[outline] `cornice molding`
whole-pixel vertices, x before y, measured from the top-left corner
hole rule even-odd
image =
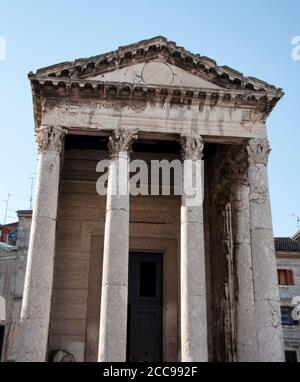
[[[257,91],[267,91],[281,97],[283,94],[282,90],[261,80],[251,77],[246,77],[241,73],[227,66],[218,66],[216,61],[207,57],[192,53],[161,36],[120,47],[115,51],[83,59],[78,59],[71,62],[67,62],[40,69],[36,73],[37,76],[49,77],[63,79],[69,78],[74,79],[83,79],[132,65],[136,63],[145,62],[158,58],[162,59],[171,64],[175,65],[200,77],[218,85],[226,89],[243,89]],[[31,71],[28,78],[32,78],[34,75]]]
[[[218,66],[215,61],[207,57],[192,53],[161,36],[122,47],[115,51],[88,58],[63,63],[40,69],[36,73],[30,72],[28,76],[31,82],[34,106],[35,123],[37,128],[41,124],[44,96],[61,97],[74,96],[78,99],[81,95],[85,98],[92,97],[117,100],[127,100],[133,104],[137,100],[164,103],[177,104],[188,107],[193,104],[198,104],[201,112],[203,105],[239,108],[247,107],[260,113],[258,119],[264,122],[279,100],[284,94],[282,90],[255,78],[245,76],[241,73],[226,66]],[[153,85],[136,84],[121,82],[104,82],[87,79],[96,76],[139,63],[145,63],[157,59],[176,66],[217,86],[222,90]]]
[[[296,259],[300,259],[300,254],[299,252],[285,251],[279,250],[281,251],[275,251],[276,255],[276,259],[277,258],[283,259],[288,261],[291,260]],[[292,264],[291,265],[292,267]]]
[[[94,90],[101,90],[107,94],[115,92],[117,96],[121,90],[128,90],[123,95],[132,95],[133,92],[137,90],[142,90],[145,92],[150,89],[159,92],[162,90],[167,91],[169,95],[175,94],[173,95],[179,98],[186,97],[193,98],[196,93],[199,99],[206,94],[212,94],[224,96],[224,102],[229,102],[233,97],[237,98],[238,103],[242,103],[246,99],[252,104],[256,104],[258,100],[266,99],[266,101],[278,101],[278,99],[275,95],[265,91],[257,92],[250,89],[217,89],[198,87],[190,87],[169,85],[149,84],[142,84],[144,83],[135,84],[127,82],[115,82],[92,80],[76,79],[44,77],[36,76],[35,75],[31,77],[31,83],[33,87],[46,88],[57,88],[69,90],[77,88],[77,89]]]
[[[59,98],[66,97],[77,99],[91,99],[117,101],[121,101],[121,106],[131,105],[134,106],[138,102],[146,107],[147,102],[160,104],[180,105],[188,108],[195,104],[201,111],[205,105],[211,108],[217,107],[236,108],[247,108],[258,113],[259,117],[258,119],[264,122],[279,99],[263,92],[259,93],[247,90],[223,90],[204,88],[182,87],[162,85],[137,84],[133,84],[125,82],[114,82],[92,81],[63,79],[43,78],[35,77],[31,79],[34,103],[34,110],[38,127],[42,109],[42,100],[47,97],[55,97]]]

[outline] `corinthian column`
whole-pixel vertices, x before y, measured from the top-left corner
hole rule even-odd
[[[119,130],[113,133],[109,140],[109,149],[111,156],[108,181],[107,194],[107,202],[104,245],[102,289],[99,343],[99,352],[98,356],[99,362],[126,362],[127,317],[128,295],[128,272],[129,250],[129,155],[133,141],[138,137],[131,132]]]
[[[253,362],[257,361],[257,341],[256,336],[255,313],[254,288],[253,277],[253,269],[251,247],[250,222],[249,199],[249,191],[247,149],[243,147],[231,163],[231,193],[234,251],[234,256],[236,264],[237,294],[237,305],[236,309],[237,327],[237,358],[239,362]]]
[[[39,128],[37,135],[37,141],[39,149],[39,156],[35,203],[33,213],[29,247],[22,306],[21,317],[20,334],[17,361],[42,362],[46,360],[51,301],[53,277],[55,248],[55,237],[57,209],[60,167],[60,156],[63,144],[65,132],[61,127],[50,126]]]
[[[207,334],[207,320],[206,297],[205,274],[205,258],[204,243],[203,220],[203,163],[202,159],[203,149],[203,143],[201,137],[183,137],[182,141],[183,155],[183,185],[181,215],[181,310],[181,354],[183,362],[208,362]]]
[[[282,329],[280,320],[279,293],[277,282],[276,263],[269,192],[268,183],[267,166],[270,149],[267,139],[251,139],[247,147],[249,158],[250,209],[251,240],[254,282],[255,307],[256,327],[258,350],[258,361],[267,362],[279,362],[284,360]]]

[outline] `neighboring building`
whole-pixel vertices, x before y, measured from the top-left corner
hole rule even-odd
[[[266,120],[284,92],[255,78],[245,76],[229,67],[217,65],[212,59],[191,53],[162,37],[158,37],[120,48],[115,52],[47,67],[29,75],[33,93],[34,111],[39,160],[35,209],[33,215],[20,328],[17,337],[17,354],[8,356],[9,361],[40,361],[64,359],[81,361],[284,361],[284,354],[267,173],[269,146],[267,139]],[[166,195],[160,191],[156,195],[136,196],[113,192],[118,172],[128,180],[130,151],[133,159],[143,160],[147,167],[152,160],[178,160],[183,169],[183,187],[190,179],[196,187],[196,196],[204,194],[204,202],[192,196]],[[107,197],[96,193],[96,183],[101,173],[96,172],[98,160],[111,158]],[[189,172],[189,165],[204,167],[205,178],[201,170]],[[143,183],[149,188],[148,179]]]
[[[12,224],[2,226],[2,240],[9,241],[10,234],[13,233],[14,246],[5,243],[0,240],[0,359],[7,361],[15,359],[16,353],[16,346],[17,332],[19,324],[24,284],[30,230],[32,213],[31,211],[17,211],[19,221]]]
[[[14,222],[16,223],[11,223],[3,225],[0,225],[0,242],[7,244],[11,246],[15,246],[16,244],[17,236],[17,232],[18,222]]]
[[[275,250],[276,248],[278,279],[281,304],[282,321],[283,329],[286,360],[292,362],[300,362],[300,321],[294,321],[292,317],[292,311],[294,307],[292,305],[292,299],[298,295],[300,299],[300,236],[298,232],[293,238],[283,237],[285,238],[275,238]]]
[[[17,248],[4,243],[0,242],[0,361],[6,357],[2,356],[5,351],[5,345],[7,341],[7,328],[9,324],[11,316],[11,308],[13,304],[12,300],[13,292],[13,279],[15,262],[17,258]]]
[[[300,230],[298,230],[294,236],[291,238],[294,240],[300,241]]]

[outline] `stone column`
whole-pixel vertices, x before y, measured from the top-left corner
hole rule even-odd
[[[249,197],[248,164],[246,147],[242,147],[231,163],[231,175],[230,180],[232,212],[234,252],[237,287],[236,316],[237,344],[237,360],[240,362],[253,362],[257,361],[257,346],[255,316],[254,286],[253,279],[253,269],[251,247],[250,224]]]
[[[203,143],[201,137],[183,137],[182,141],[183,153],[183,182],[181,214],[181,277],[180,281],[181,287],[181,356],[183,362],[208,362],[207,330],[207,312],[206,301],[205,268],[204,233],[203,226],[203,163],[202,159],[203,149]]]
[[[267,165],[270,148],[267,140],[263,139],[250,139],[247,147],[249,158],[250,209],[251,242],[252,250],[255,304],[256,328],[258,351],[258,361],[265,362],[277,362],[284,361],[283,339],[280,315],[279,298],[279,292],[277,280],[276,263],[269,192],[268,183]]]
[[[128,286],[129,239],[129,155],[133,141],[137,137],[131,132],[119,130],[113,133],[109,140],[109,149],[111,156],[111,161],[109,171],[107,194],[107,202],[104,245],[102,289],[100,321],[99,345],[98,362],[126,362],[127,326]]]
[[[64,139],[65,132],[62,128],[53,126],[46,126],[39,129],[37,133],[37,141],[39,148],[39,158],[35,202],[32,220],[24,289],[19,338],[17,361],[42,362],[46,360],[51,301],[53,278],[55,247],[55,236],[57,211],[61,153]]]

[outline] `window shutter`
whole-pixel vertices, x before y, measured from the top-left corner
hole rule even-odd
[[[278,284],[281,285],[286,285],[288,284],[288,280],[287,271],[283,269],[279,269],[277,270],[278,274]]]
[[[289,270],[287,271],[288,285],[294,285],[294,280],[293,271],[291,270]]]
[[[281,285],[287,285],[288,282],[287,277],[287,271],[285,270],[281,270]]]
[[[279,269],[277,271],[278,280],[278,284],[281,285],[280,275],[281,273]]]

